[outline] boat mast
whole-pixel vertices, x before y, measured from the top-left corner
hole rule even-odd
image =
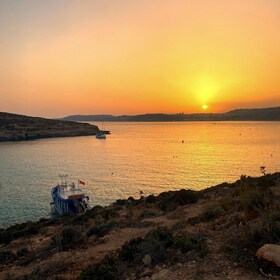
[[[63,175],[60,174],[59,176],[61,179],[61,184],[63,185],[67,185],[66,177],[67,179],[68,175],[67,174]]]

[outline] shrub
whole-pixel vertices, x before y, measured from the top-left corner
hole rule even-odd
[[[19,257],[25,257],[30,255],[30,251],[26,248],[21,248],[23,249],[18,250],[16,254],[18,258]]]
[[[119,222],[115,221],[111,221],[103,224],[98,224],[90,228],[90,229],[87,233],[87,235],[88,237],[94,235],[96,235],[98,237],[102,237],[109,233],[113,228],[119,225]]]
[[[152,217],[158,214],[154,211],[147,209],[145,209],[140,216],[142,218]]]
[[[180,237],[176,237],[173,242],[175,247],[181,250],[182,253],[186,253],[190,251],[194,250],[202,257],[206,256],[208,254],[209,250],[208,251],[208,246],[204,243],[188,237],[184,236]]]
[[[141,238],[135,238],[137,239],[133,239],[130,241],[125,243],[122,247],[119,253],[120,260],[124,261],[133,262],[141,251],[139,246],[143,241],[143,239]]]
[[[2,265],[6,265],[15,261],[16,259],[16,255],[10,251],[3,251],[1,252],[0,253],[0,264]]]
[[[75,216],[71,216],[69,217],[73,217],[69,222],[68,224],[82,224],[86,222],[90,219],[94,219],[102,212],[104,208],[102,206],[98,205],[97,205],[93,207],[88,211],[87,211],[81,215]]]
[[[144,256],[148,254],[151,258],[154,265],[166,259],[166,248],[171,246],[173,237],[171,233],[165,228],[160,228],[160,227],[148,233],[144,239],[140,238],[134,239],[124,245],[119,253],[120,260],[125,261],[132,262],[141,263]]]
[[[120,216],[118,210],[117,210],[113,208],[106,208],[108,209],[104,209],[101,213],[101,217],[106,220],[108,220],[112,218],[116,218]]]
[[[0,231],[0,244],[6,243],[6,244],[11,242],[11,241],[19,238],[25,236],[32,235],[36,235],[43,226],[47,223],[48,223],[48,220],[41,220],[43,221],[33,222],[28,222],[20,224],[17,224],[6,229]]]
[[[95,264],[87,268],[79,275],[78,280],[113,280],[118,279],[118,269],[116,264],[116,260],[112,257],[106,257],[101,263]]]
[[[165,245],[163,246],[167,247],[171,245],[172,245],[173,236],[171,232],[166,228],[158,227],[157,229],[153,230],[147,234],[146,238],[149,240],[156,240],[160,241]]]
[[[122,206],[125,206],[127,204],[127,200],[123,199],[120,199],[116,200],[115,204]]]
[[[271,179],[264,177],[259,178],[255,179],[241,175],[241,179],[236,183],[236,194],[238,197],[240,202],[240,206],[245,210],[251,212],[259,212],[258,210],[263,208],[268,207],[272,204],[274,198],[272,193],[270,187],[274,185],[274,183]]]
[[[174,198],[174,202],[180,205],[183,205],[195,203],[198,201],[199,197],[199,193],[191,190],[187,190],[183,189],[175,193]]]
[[[208,205],[208,206],[202,214],[202,217],[206,220],[214,220],[220,217],[224,214],[225,211],[224,210],[220,205],[212,204],[213,205]]]
[[[171,191],[163,193],[160,194],[157,199],[156,205],[159,206],[162,211],[174,211],[179,205],[183,205],[195,203],[198,201],[199,197],[199,192],[194,192],[196,191],[181,189],[183,190],[177,191]]]
[[[152,204],[153,203],[157,200],[156,199],[154,195],[150,195],[146,198],[145,202],[146,200],[146,203]]]
[[[59,247],[59,249],[63,251],[74,248],[74,247],[82,245],[86,242],[86,239],[80,227],[64,227],[59,234],[52,238],[54,243]]]

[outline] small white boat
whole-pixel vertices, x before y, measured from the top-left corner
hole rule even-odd
[[[89,196],[85,194],[85,193],[81,188],[77,188],[74,183],[67,184],[66,179],[67,175],[61,175],[62,182],[56,186],[52,188],[51,194],[53,199],[53,203],[51,203],[54,207],[57,212],[61,215],[69,213],[73,214],[77,214],[82,213],[90,209],[89,202]],[[85,184],[83,181],[79,180],[78,183],[83,185]]]
[[[96,134],[96,138],[99,139],[106,139],[106,134],[102,133],[104,132],[99,132]]]
[[[106,135],[105,132],[103,128],[103,123],[102,121],[102,126],[101,131],[100,131],[96,134],[96,138],[99,139],[106,139]]]

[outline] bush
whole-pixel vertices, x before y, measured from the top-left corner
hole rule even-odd
[[[214,220],[222,216],[225,212],[223,208],[219,205],[212,204],[214,205],[208,205],[208,206],[202,214],[202,216],[205,220],[209,221]]]
[[[16,259],[16,255],[10,251],[2,251],[4,252],[0,252],[0,264],[2,265],[6,265],[15,261]]]
[[[134,239],[124,245],[119,253],[120,259],[123,261],[134,262],[141,263],[144,256],[148,254],[151,258],[154,265],[162,261],[166,258],[166,253],[164,249],[172,245],[172,241],[173,235],[166,229],[160,227],[148,233],[144,239],[140,238]]]
[[[36,235],[43,226],[49,222],[48,220],[41,220],[43,221],[33,222],[28,222],[20,224],[17,224],[6,229],[0,231],[0,244],[5,244],[9,243],[13,240],[18,239],[18,238],[30,235]]]
[[[119,222],[115,221],[111,221],[103,224],[96,225],[90,228],[91,229],[87,232],[87,236],[89,237],[93,235],[94,235],[98,237],[102,237],[109,233],[113,228],[119,225]]]
[[[159,206],[162,211],[173,211],[180,205],[192,204],[197,202],[199,198],[200,197],[199,192],[194,192],[196,191],[181,189],[183,190],[177,191],[171,191],[162,193],[158,196],[157,200],[156,205]]]
[[[177,249],[181,249],[184,252],[194,250],[202,257],[208,253],[208,248],[205,244],[196,240],[185,237],[174,237],[168,229],[160,227],[151,231],[143,238],[138,237],[125,243],[115,256],[108,256],[98,264],[89,267],[82,272],[78,279],[82,280],[93,279],[126,279],[125,274],[129,274],[129,269],[132,269],[136,279],[140,279],[141,277],[139,273],[143,266],[143,259],[147,256],[151,258],[151,262],[150,265],[156,265],[171,258],[174,262],[176,258],[176,253]]]
[[[113,219],[111,218],[116,218],[120,216],[118,210],[117,210],[114,208],[106,208],[108,209],[104,209],[101,213],[101,217],[106,220]]]
[[[146,238],[149,240],[156,240],[160,241],[165,245],[163,246],[167,247],[171,245],[172,245],[173,236],[171,232],[166,228],[158,227],[157,229],[153,230],[147,234]]]
[[[147,209],[145,209],[140,216],[142,218],[152,217],[158,214],[154,211]]]
[[[150,195],[146,198],[145,202],[146,200],[146,203],[153,204],[151,203],[155,203],[156,199],[154,195]]]
[[[183,189],[175,193],[174,200],[174,202],[180,205],[192,204],[197,202],[199,198],[199,193],[191,190],[187,190]]]
[[[142,238],[135,238],[137,239],[133,239],[130,241],[125,243],[122,247],[119,253],[119,256],[120,260],[124,261],[133,262],[141,252],[140,248],[140,244],[144,241],[143,240]]]
[[[179,249],[180,249],[182,253],[186,253],[190,251],[194,250],[202,257],[206,256],[208,253],[209,252],[208,247],[205,243],[197,241],[197,240],[184,236],[182,237],[176,237],[174,240],[174,246]]]
[[[246,211],[251,212],[259,212],[258,210],[263,208],[268,207],[272,204],[274,198],[272,193],[270,187],[274,185],[274,183],[271,179],[264,177],[259,178],[255,179],[241,175],[241,179],[236,183],[236,194],[240,202],[240,206]]]
[[[87,268],[79,275],[78,280],[114,280],[119,278],[118,275],[118,270],[115,259],[112,257],[106,257],[101,263],[95,264]]]
[[[122,206],[125,206],[127,204],[127,200],[125,199],[120,199],[116,200],[115,204]]]
[[[69,217],[74,217],[70,219],[67,224],[82,224],[86,222],[91,219],[95,219],[96,217],[100,215],[104,208],[102,206],[98,205],[97,205],[93,207],[88,211],[87,211],[81,215],[75,216],[71,216]]]
[[[82,245],[86,242],[86,239],[81,228],[79,227],[64,227],[59,234],[52,238],[55,245],[59,247],[59,249],[63,251],[74,248],[74,247]]]
[[[19,257],[25,257],[30,255],[30,251],[26,248],[21,248],[23,249],[18,250],[16,254],[18,258]]]

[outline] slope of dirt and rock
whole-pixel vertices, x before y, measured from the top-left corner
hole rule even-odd
[[[43,219],[34,223],[30,222],[13,226],[7,229],[0,230],[0,279],[121,279],[168,279],[172,280],[195,279],[252,279],[257,280],[280,275],[279,268],[272,263],[257,259],[255,255],[258,248],[267,243],[278,243],[280,239],[280,172],[256,178],[242,176],[236,183],[226,183],[200,191],[183,190],[166,192],[156,196],[152,195],[135,199],[131,197],[126,200],[118,200],[108,207],[95,206],[87,213],[77,216],[66,216],[51,220]]]

